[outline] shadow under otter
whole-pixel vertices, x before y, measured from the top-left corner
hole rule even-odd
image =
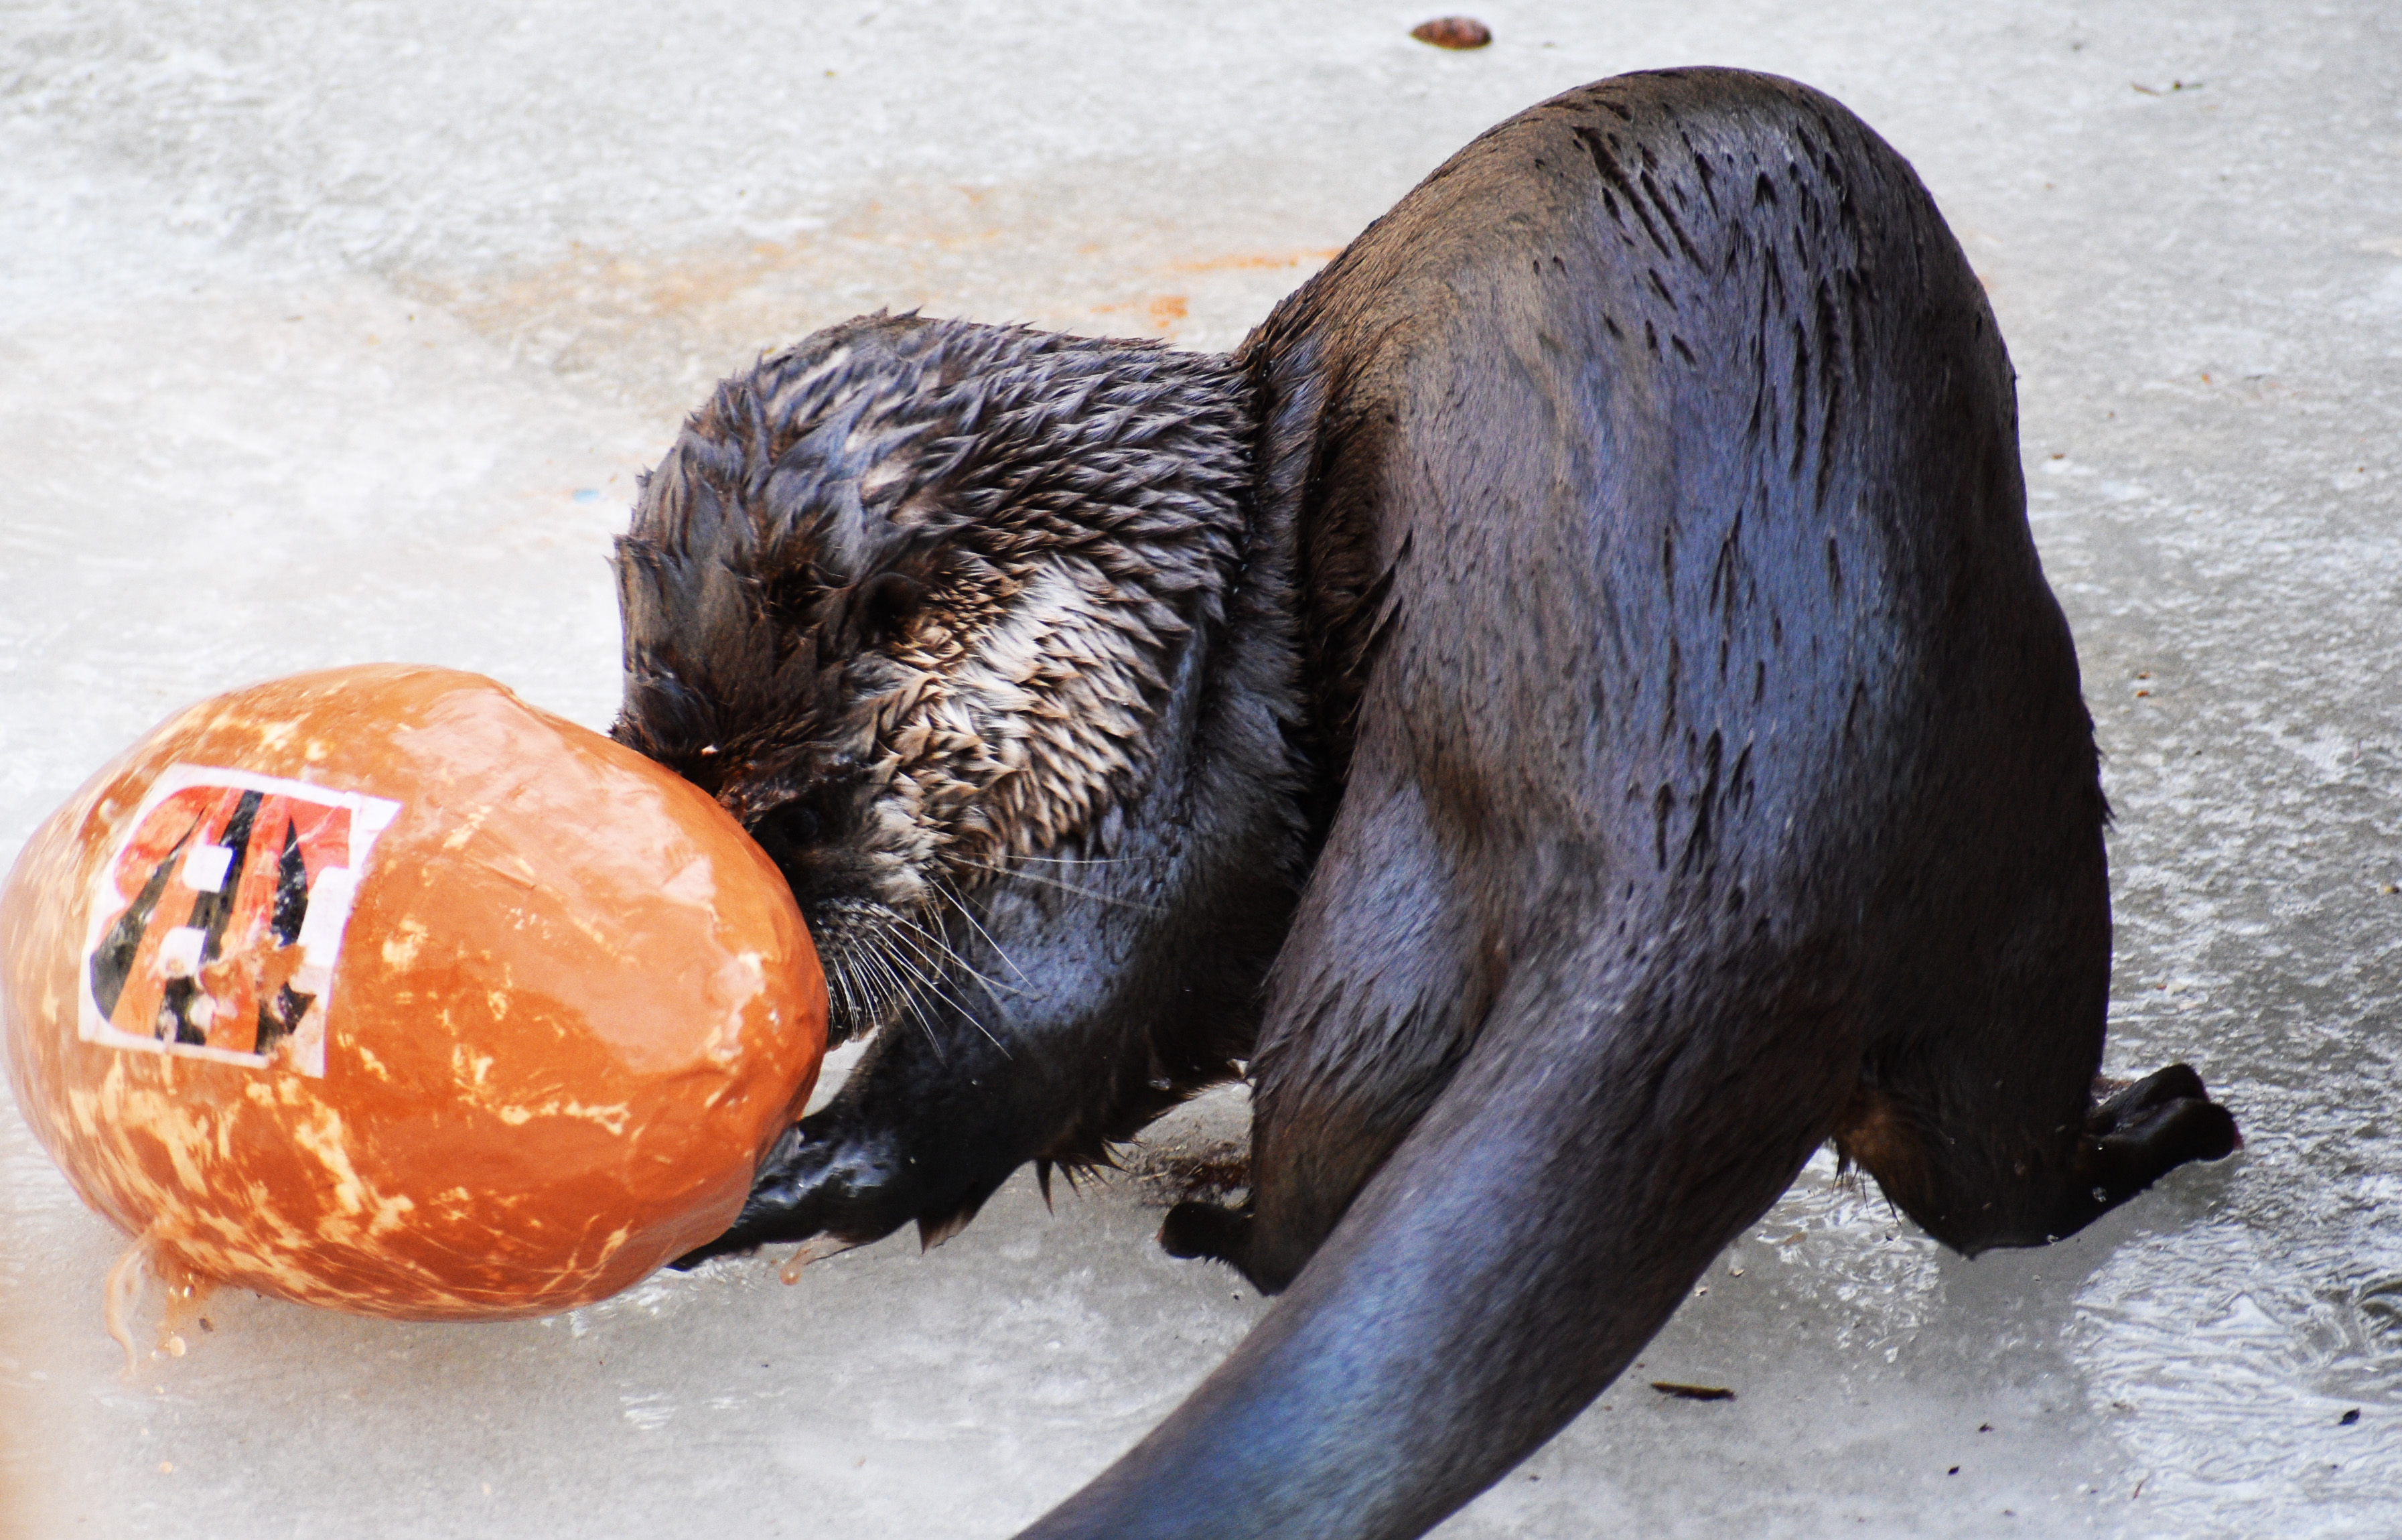
[[[2095,1102],[2111,948],[2102,791],[2072,644],[2025,524],[2011,369],[1978,283],[1911,168],[1837,103],[1788,81],[1705,69],[1625,76],[1559,96],[1488,132],[1430,176],[1225,358],[901,316],[848,322],[720,386],[648,482],[620,555],[628,689],[617,735],[710,788],[784,869],[829,962],[838,1032],[881,1031],[842,1092],[777,1146],[738,1226],[701,1256],[791,1239],[821,1255],[916,1222],[930,1243],[959,1227],[1019,1164],[1084,1164],[1246,1058],[1255,1094],[1251,1200],[1239,1210],[1181,1205],[1161,1237],[1178,1255],[1222,1256],[1283,1299],[1167,1422],[1028,1533],[1044,1536],[1406,1536],[1431,1527],[1558,1429],[1625,1367],[1707,1266],[1829,1139],[1930,1233],[1965,1253],[2066,1236],[2184,1161],[2227,1155],[2236,1126],[2182,1064]]]

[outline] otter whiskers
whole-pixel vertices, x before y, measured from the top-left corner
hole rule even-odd
[[[1162,914],[1166,911],[1161,907],[1113,895],[1057,879],[1009,867],[955,858],[958,864],[1002,876],[1050,887],[1104,904],[1149,914]]]
[[[1007,1056],[1006,1048],[968,1005],[955,994],[944,989],[941,983],[945,971],[936,962],[922,951],[907,931],[897,929],[891,934],[910,950],[894,950],[888,956],[916,980],[923,990],[957,1011]]]
[[[895,916],[895,923],[921,954],[932,953],[932,960],[947,972],[972,978],[988,993],[997,996],[1004,992],[1014,992],[1014,988],[989,976],[971,963],[939,933],[905,916]],[[1012,964],[1022,981],[1026,976]],[[970,923],[974,924],[973,916],[968,916]],[[1001,961],[1009,963],[1004,954]]]
[[[863,1037],[906,1016],[913,1017],[931,1046],[942,1046],[924,1007],[935,1002],[949,1008],[1007,1054],[1007,1048],[992,1032],[960,986],[970,981],[996,998],[1008,987],[982,973],[934,930],[905,914],[888,910],[869,922],[857,922],[827,932],[821,942],[821,960],[846,1038]]]
[[[990,933],[958,892],[937,880],[929,881],[928,889],[937,897],[950,904],[967,924],[973,929],[997,958],[1023,981],[1028,977]],[[994,981],[987,979],[990,987]]]

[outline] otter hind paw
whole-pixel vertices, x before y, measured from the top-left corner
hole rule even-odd
[[[1169,1210],[1158,1234],[1159,1244],[1169,1256],[1182,1259],[1206,1259],[1222,1262],[1243,1269],[1253,1223],[1250,1214],[1214,1203],[1184,1200]]]
[[[2092,1204],[2096,1214],[2147,1189],[2167,1172],[2190,1161],[2219,1160],[2243,1146],[2237,1121],[2225,1106],[2211,1101],[2202,1080],[2189,1065],[2176,1063],[2113,1091],[2088,1113],[2081,1163],[2088,1191],[2078,1194],[2079,1202]]]

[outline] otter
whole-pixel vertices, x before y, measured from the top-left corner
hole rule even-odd
[[[1255,1097],[1249,1200],[1172,1210],[1161,1240],[1176,1255],[1222,1258],[1281,1299],[1162,1426],[1026,1533],[1035,1536],[1417,1535],[1547,1439],[1622,1372],[1712,1260],[1829,1141],[1930,1234],[1965,1254],[2067,1236],[2181,1164],[2236,1148],[2236,1124],[2184,1064],[2115,1089],[2099,1082],[2111,946],[2103,794],[2073,644],[2025,522],[2011,367],[1977,279],[1908,163],[1838,103],[1791,81],[1691,69],[1603,80],[1509,118],[1451,159],[1274,311],[1231,357],[883,313],[833,326],[718,387],[646,482],[619,555],[626,692],[616,735],[711,791],[782,868],[825,953],[838,1034],[875,1036],[847,1085],[773,1148],[739,1220],[700,1257],[789,1240],[818,1256],[916,1224],[928,1245],[955,1231],[1017,1167],[1079,1170],[1197,1088],[1247,1073]]]

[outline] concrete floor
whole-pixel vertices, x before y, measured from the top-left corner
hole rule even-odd
[[[1650,1348],[1641,1376],[1732,1385],[1732,1403],[1669,1402],[1628,1380],[1443,1534],[2382,1536],[2402,1533],[2402,1119],[2396,1105],[2396,971],[2402,971],[2402,508],[2392,454],[2402,370],[2402,20],[2382,3],[1488,5],[1492,49],[1446,55],[1404,35],[1433,7],[1024,4],[522,6],[20,2],[0,12],[0,858],[104,758],[180,702],[252,679],[334,662],[407,658],[482,670],[589,724],[614,709],[616,631],[604,555],[640,473],[712,378],[820,324],[880,305],[1222,347],[1457,144],[1512,110],[1586,79],[1645,65],[1721,62],[1790,74],[1837,93],[1915,160],[1986,281],[2019,367],[2035,531],[2078,633],[2106,761],[2119,933],[2110,1067],[2191,1058],[2245,1123],[2243,1156],[2178,1175],[2068,1245],[1963,1262],[1815,1165]],[[1160,1256],[1143,1184],[1119,1179],[1044,1206],[1022,1179],[943,1250],[896,1239],[779,1284],[774,1258],[655,1280],[607,1304],[534,1324],[404,1326],[221,1295],[189,1352],[127,1379],[100,1323],[101,1283],[122,1241],[76,1202],[14,1113],[0,1103],[0,1534],[35,1536],[1004,1534],[1081,1482],[1175,1403],[1263,1311],[1228,1273]],[[1238,1132],[1238,1097],[1184,1115],[1179,1138]]]

